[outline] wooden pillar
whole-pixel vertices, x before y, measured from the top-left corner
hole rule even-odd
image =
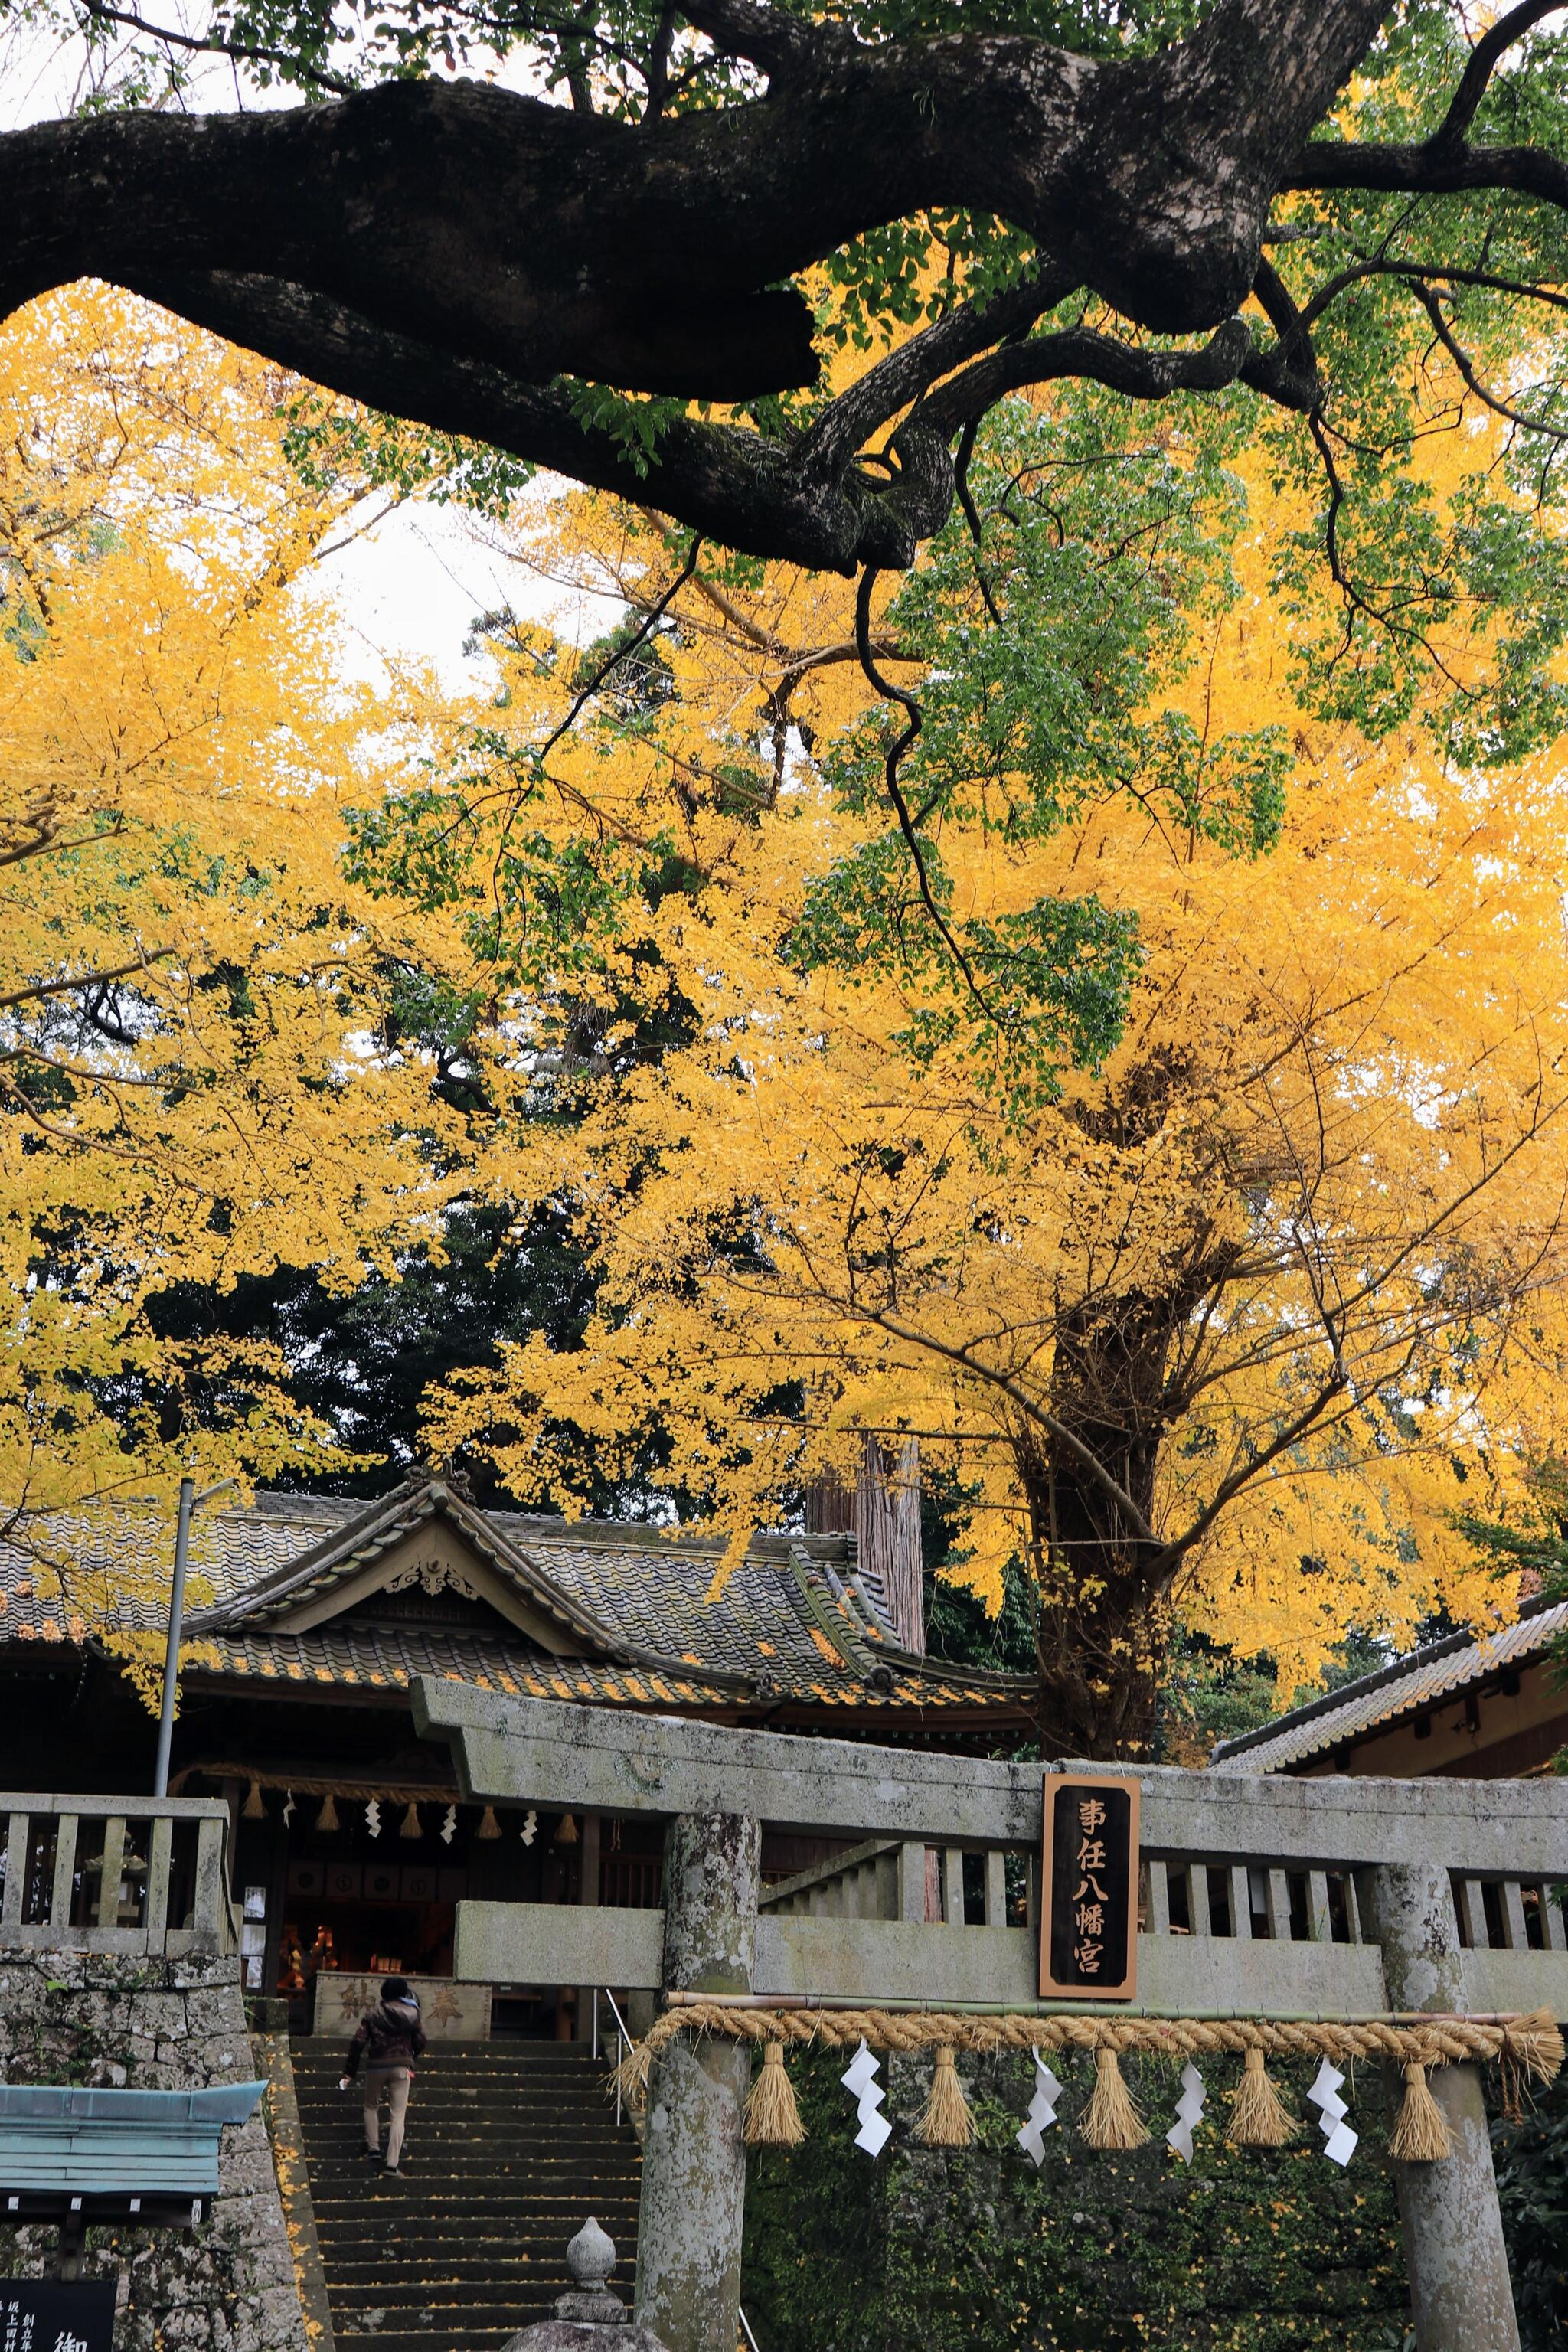
[[[578,1906],[597,1907],[599,1903],[601,1869],[601,1815],[592,1811],[582,1816]],[[592,2042],[595,1986],[576,1987],[574,2038],[578,2042]]]
[[[636,2317],[672,2352],[736,2352],[745,2174],[743,2113],[752,2065],[749,2045],[680,2036],[669,2044],[654,2067],[649,2085],[639,2215]],[[722,1992],[752,1990],[760,1871],[760,1828],[756,1819],[741,1814],[678,1815],[668,1827],[664,1875],[665,1928],[662,1978],[664,1989]]]
[[[1428,2082],[1447,2123],[1453,2152],[1446,2161],[1394,2165],[1416,2338],[1423,2352],[1519,2352],[1520,2341],[1479,2068],[1451,2064],[1433,2069]],[[1397,2011],[1463,2011],[1463,1977],[1454,1900],[1447,1871],[1436,1863],[1379,1866],[1358,1874],[1358,1906],[1364,1932],[1381,1945],[1389,2005]],[[1391,2095],[1403,2091],[1397,2070],[1392,2070]]]

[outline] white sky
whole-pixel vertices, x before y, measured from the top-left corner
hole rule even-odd
[[[572,617],[521,564],[507,562],[475,533],[469,518],[452,506],[405,506],[317,566],[314,577],[347,621],[345,649],[349,667],[375,683],[399,657],[433,661],[448,692],[482,689],[496,674],[486,656],[465,656],[463,640],[478,614],[504,606],[534,619],[569,625]]]

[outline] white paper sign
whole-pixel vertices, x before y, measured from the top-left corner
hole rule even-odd
[[[1036,2085],[1026,2124],[1016,2135],[1016,2140],[1037,2168],[1043,2163],[1044,2152],[1043,2133],[1056,2123],[1055,2108],[1063,2087],[1049,2067],[1043,2063],[1037,2047],[1033,2053]]]

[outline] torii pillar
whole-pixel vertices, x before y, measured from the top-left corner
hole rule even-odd
[[[752,2068],[750,2044],[679,2036],[667,2047],[653,2069],[648,2087],[636,2294],[637,2320],[677,2352],[733,2352],[738,2337],[746,2161],[742,2117]],[[664,1871],[665,1926],[663,1987],[709,1992],[752,1991],[760,1867],[760,1823],[744,1813],[675,1815],[667,1831]]]
[[[1433,2070],[1429,2085],[1447,2125],[1453,2152],[1442,2162],[1393,2164],[1416,2339],[1422,2352],[1520,2352],[1520,2339],[1479,2071],[1474,2064],[1449,2064]],[[1462,1957],[1448,1870],[1436,1862],[1384,1865],[1357,1874],[1357,1891],[1364,1928],[1381,1944],[1387,1996],[1394,2010],[1458,2014],[1465,2008]]]

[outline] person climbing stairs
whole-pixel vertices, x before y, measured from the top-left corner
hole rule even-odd
[[[421,2060],[401,2173],[393,2177],[363,2160],[359,2095],[340,2093],[341,2041],[297,2038],[291,2051],[297,2102],[336,2352],[496,2352],[518,2328],[552,2315],[555,2297],[572,2286],[563,2249],[590,2214],[612,2235],[619,2252],[616,2283],[629,2300],[636,2249],[641,2151],[630,2122],[604,2097],[608,2068],[586,2052],[553,2042],[435,2043]]]

